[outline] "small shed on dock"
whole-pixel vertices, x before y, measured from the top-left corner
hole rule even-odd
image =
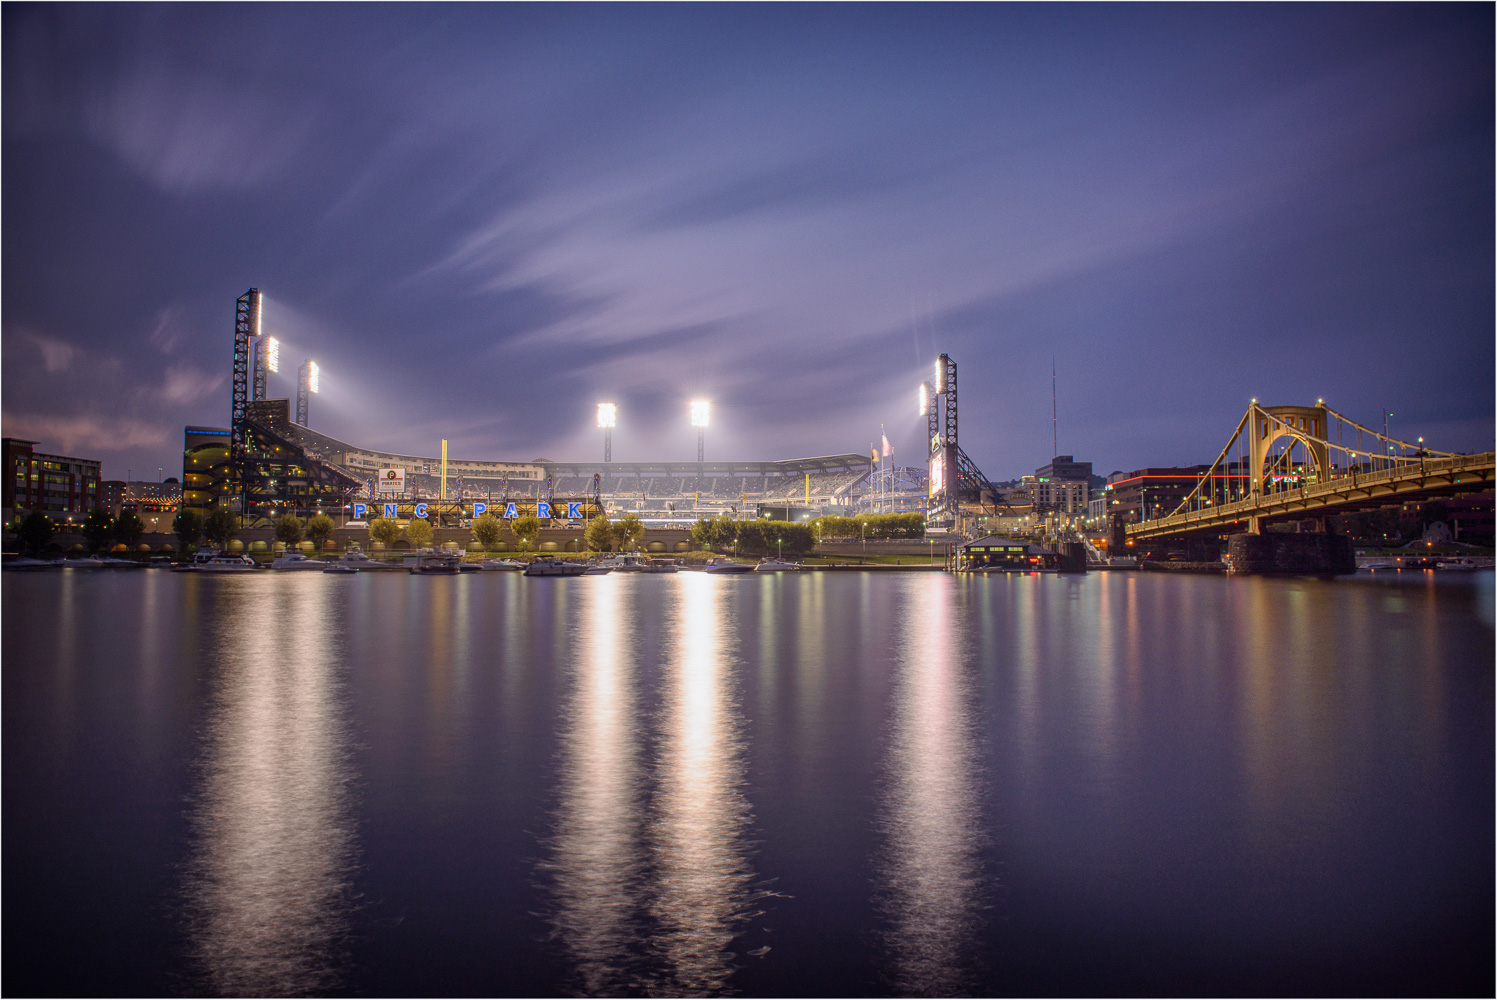
[[[1056,555],[1049,550],[1022,540],[1017,540],[994,535],[988,535],[964,544],[961,548],[960,570],[1000,569],[1005,570],[1028,570],[1053,567]]]

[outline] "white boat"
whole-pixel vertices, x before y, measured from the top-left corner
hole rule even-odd
[[[647,557],[634,553],[622,553],[598,560],[594,565],[605,567],[610,571],[617,572],[641,572],[647,562]]]
[[[1391,562],[1381,561],[1377,561],[1364,564],[1357,568],[1370,571],[1394,569],[1399,569],[1397,564]]]
[[[798,571],[801,567],[796,563],[766,558],[753,568],[757,572],[775,572]]]
[[[192,572],[198,570],[220,554],[217,549],[204,549],[196,552],[189,561],[175,565],[171,568],[173,572]]]
[[[259,568],[249,557],[242,555],[216,555],[196,568],[196,572],[209,573],[233,573],[258,572]]]
[[[712,559],[707,562],[704,567],[705,572],[717,574],[733,574],[754,572],[754,565],[727,560]]]
[[[526,563],[522,561],[508,558],[502,559],[486,558],[478,564],[482,571],[509,571],[513,572],[522,571],[526,568]]]
[[[524,570],[524,576],[558,576],[563,577],[580,576],[584,574],[587,568],[586,564],[567,562],[553,558],[542,558],[531,562]]]
[[[358,574],[360,571],[357,567],[340,563],[336,561],[331,561],[324,564],[322,570],[323,574]]]
[[[273,570],[296,571],[322,571],[328,564],[322,561],[310,559],[298,551],[287,551],[275,558],[270,565]]]
[[[105,567],[105,560],[99,557],[88,556],[65,560],[64,564],[66,567],[76,569],[100,569]]]
[[[1436,568],[1440,570],[1453,571],[1472,571],[1481,568],[1473,559],[1466,557],[1454,557],[1456,558],[1441,559],[1437,564]]]
[[[674,573],[678,572],[678,566],[672,561],[660,559],[650,559],[645,562],[639,572],[648,573]]]
[[[381,571],[406,570],[405,566],[397,564],[387,563],[372,559],[359,549],[353,548],[346,552],[335,564],[339,566],[361,571]]]
[[[105,557],[100,560],[100,568],[108,569],[137,570],[146,568],[146,564],[137,560],[127,559],[122,559],[115,557]]]
[[[480,564],[472,562],[459,561],[459,571],[462,573],[481,572],[482,568]]]

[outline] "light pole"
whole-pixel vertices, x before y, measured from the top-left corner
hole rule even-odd
[[[611,463],[611,433],[616,424],[617,405],[613,403],[598,403],[597,408],[597,426],[604,430],[604,464]]]
[[[697,400],[690,403],[690,421],[692,426],[698,428],[698,438],[697,461],[700,467],[704,462],[704,444],[705,430],[709,423],[710,407],[710,402],[705,400]],[[699,477],[701,472],[699,467]]]

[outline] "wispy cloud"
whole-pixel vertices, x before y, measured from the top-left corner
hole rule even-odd
[[[112,452],[135,448],[157,448],[167,445],[171,439],[180,435],[180,431],[165,425],[101,415],[79,415],[61,416],[7,411],[3,418],[6,435],[40,441],[47,450],[86,457],[102,452]]]
[[[260,185],[284,173],[312,131],[317,114],[311,104],[273,100],[264,90],[231,86],[214,78],[175,73],[161,66],[142,66],[94,97],[87,118],[93,137],[122,157],[125,162],[170,193],[201,189],[238,190]]]

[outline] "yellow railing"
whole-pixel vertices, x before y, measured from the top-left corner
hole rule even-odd
[[[1277,491],[1222,504],[1215,504],[1127,526],[1126,532],[1131,535],[1162,532],[1212,523],[1240,521],[1261,511],[1294,500],[1311,501],[1333,496],[1351,490],[1455,472],[1485,470],[1489,481],[1494,465],[1494,452],[1412,462],[1402,466],[1366,473],[1351,472],[1325,481],[1292,489]]]

